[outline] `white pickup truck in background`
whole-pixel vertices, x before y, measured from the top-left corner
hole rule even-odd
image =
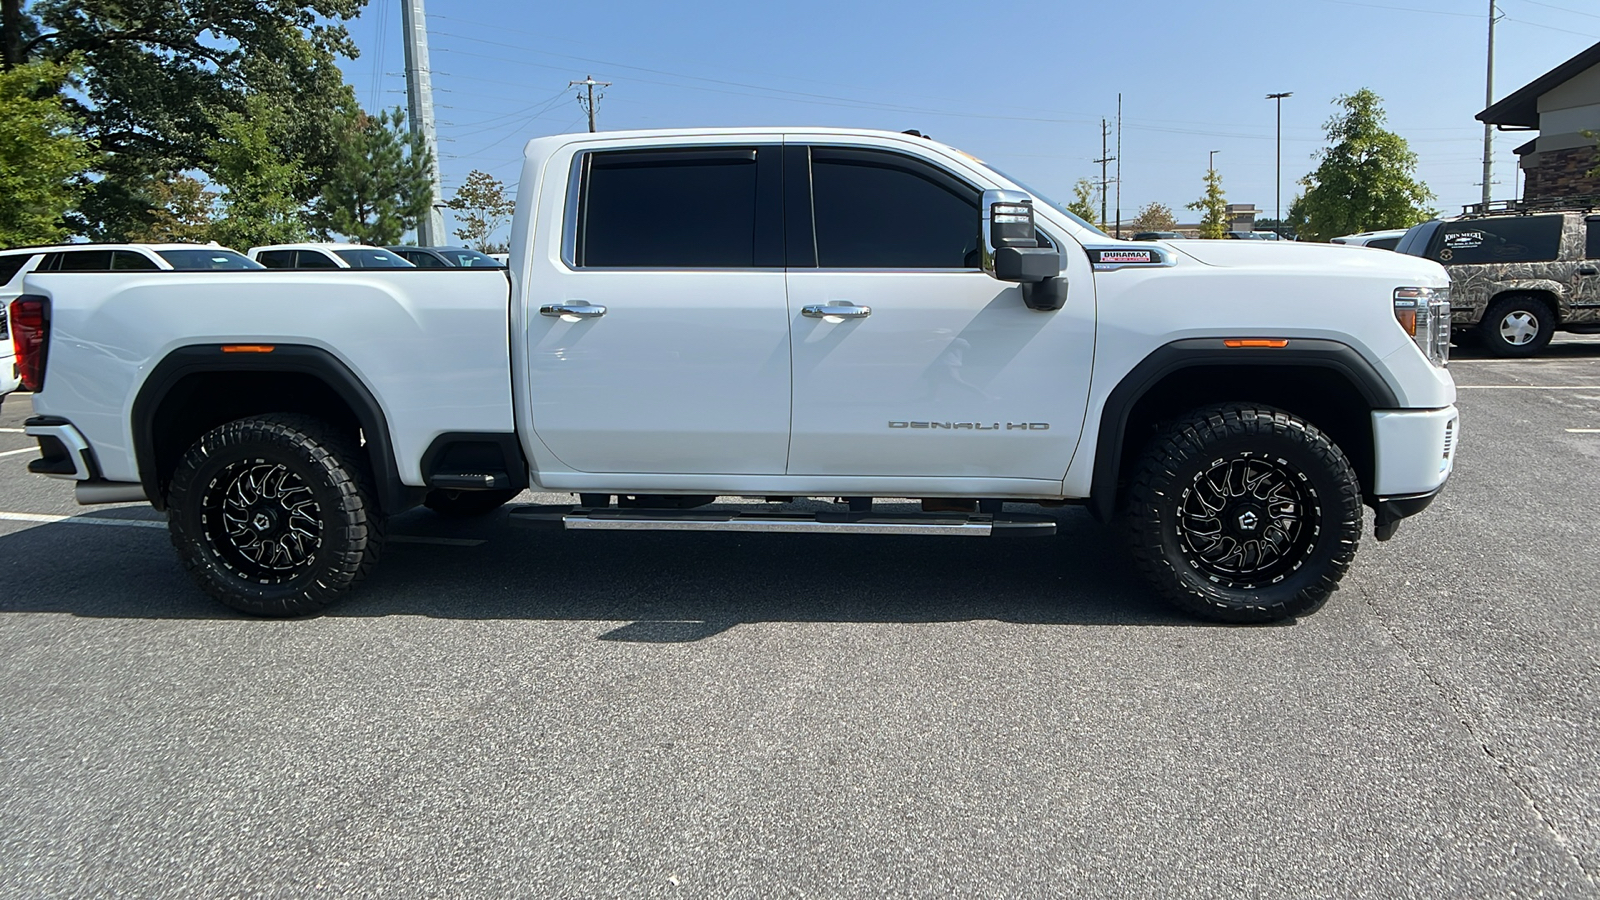
[[[444,513],[489,512],[527,487],[577,494],[574,507],[515,507],[512,522],[566,528],[956,535],[1052,535],[1056,519],[1018,511],[1016,504],[1084,503],[1098,520],[1123,522],[1135,562],[1162,595],[1194,614],[1240,623],[1312,612],[1333,592],[1356,552],[1366,503],[1380,540],[1432,500],[1450,474],[1458,431],[1454,384],[1446,368],[1449,277],[1435,262],[1288,242],[1116,242],[975,158],[922,137],[851,129],[723,129],[569,135],[536,139],[525,150],[508,269],[35,273],[11,308],[11,324],[37,414],[25,427],[42,448],[33,472],[76,480],[81,503],[145,500],[167,511],[178,554],[203,588],[232,607],[266,616],[311,613],[351,589],[379,556],[386,518],[423,502]],[[840,500],[824,512],[757,503],[807,497]],[[924,512],[884,512],[877,498],[921,498]],[[710,507],[718,497],[749,498],[742,508]]]

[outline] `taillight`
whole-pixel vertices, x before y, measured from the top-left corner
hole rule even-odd
[[[10,309],[10,325],[16,357],[16,362],[24,389],[34,393],[42,389],[46,366],[49,324],[49,299],[41,296],[23,295],[12,302]]]

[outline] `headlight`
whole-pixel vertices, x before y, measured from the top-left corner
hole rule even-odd
[[[1400,287],[1394,290],[1393,303],[1395,316],[1402,328],[1407,332],[1433,365],[1444,367],[1448,362],[1451,316],[1449,288]]]

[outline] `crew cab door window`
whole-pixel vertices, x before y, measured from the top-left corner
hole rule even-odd
[[[85,250],[83,251],[64,251],[51,254],[38,268],[42,271],[109,271],[111,267],[111,250]]]
[[[1462,220],[1444,223],[1435,236],[1427,257],[1449,265],[1554,261],[1558,258],[1562,227],[1562,215],[1536,216]]]
[[[119,271],[132,270],[159,270],[159,266],[142,254],[131,251],[117,250],[112,253],[110,269]]]
[[[824,268],[973,269],[979,268],[980,210],[981,191],[932,166],[895,153],[863,149],[814,147],[811,151],[812,193],[818,267]]]
[[[281,269],[293,268],[296,251],[292,250],[261,251],[256,258],[259,263],[268,268]]]
[[[1586,219],[1586,242],[1585,259],[1600,259],[1600,216],[1591,216]]]
[[[584,157],[573,263],[579,268],[608,267],[675,269],[698,268],[748,268],[781,266],[781,232],[776,209],[779,173],[776,165],[778,148],[741,147],[737,148],[696,148],[590,153]],[[761,151],[773,155],[770,164],[757,164]],[[758,211],[758,197],[768,199]]]
[[[339,267],[331,258],[319,251],[311,250],[299,250],[294,268],[307,269],[335,269]]]

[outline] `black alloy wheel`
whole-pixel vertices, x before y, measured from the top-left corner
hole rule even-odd
[[[1320,607],[1337,587],[1359,544],[1362,517],[1359,481],[1341,449],[1311,423],[1275,408],[1242,404],[1227,404],[1191,411],[1170,426],[1145,449],[1130,482],[1123,513],[1136,566],[1165,598],[1190,614],[1225,622],[1270,622],[1308,613]]]
[[[201,589],[236,610],[263,616],[297,616],[317,611],[353,588],[376,562],[383,543],[385,520],[374,502],[371,476],[353,439],[316,418],[294,414],[268,414],[229,422],[206,433],[180,460],[167,493],[169,533],[184,565]]]

